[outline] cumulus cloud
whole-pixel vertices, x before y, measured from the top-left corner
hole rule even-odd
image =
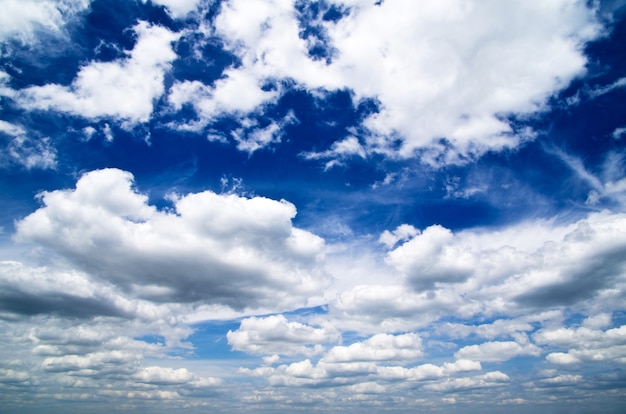
[[[104,169],[85,174],[72,190],[59,190],[40,194],[43,207],[17,223],[17,240],[39,243],[100,280],[112,283],[128,293],[142,298],[164,302],[177,301],[225,305],[239,309],[262,306],[277,307],[306,304],[307,298],[317,295],[329,280],[323,269],[324,241],[311,233],[292,226],[291,220],[296,214],[295,206],[285,201],[277,201],[261,197],[245,198],[233,194],[221,195],[209,191],[172,197],[173,211],[160,211],[147,203],[147,197],[132,188],[132,174],[116,169]]]
[[[410,333],[400,335],[378,334],[373,336],[362,342],[357,342],[347,346],[334,346],[324,357],[324,361],[332,363],[339,362],[376,361],[401,360],[413,360],[422,356],[422,346],[421,339],[417,334]]]
[[[494,342],[486,342],[479,345],[472,345],[464,347],[455,353],[455,358],[476,360],[483,362],[502,362],[520,356],[528,355],[533,356],[538,356],[542,351],[535,345],[529,343],[523,344],[511,341],[496,341]]]
[[[374,332],[382,328],[391,332],[423,327],[447,314],[466,319],[481,315],[506,315],[514,317],[523,312],[530,312],[527,319],[519,320],[518,331],[531,331],[526,323],[545,320],[544,312],[574,306],[598,306],[604,312],[612,312],[621,308],[620,296],[626,287],[624,278],[626,238],[626,219],[623,214],[600,212],[570,224],[558,224],[548,221],[518,224],[499,230],[467,230],[455,233],[439,225],[430,226],[391,248],[386,257],[386,262],[399,272],[402,278],[387,284],[376,283],[356,285],[345,289],[331,300],[331,309],[335,310],[339,323],[343,328]],[[456,333],[480,333],[475,329],[459,329]],[[486,331],[480,334],[488,338],[492,335]],[[493,325],[492,330],[507,331]]]
[[[172,48],[172,42],[178,39],[179,35],[159,26],[153,26],[140,21],[133,29],[137,36],[137,41],[133,49],[128,52],[128,56],[111,62],[92,62],[82,67],[70,86],[51,84],[30,87],[19,91],[15,98],[25,109],[55,110],[93,119],[111,117],[123,122],[128,126],[149,120],[153,110],[154,101],[164,93],[164,77],[176,55]]]
[[[388,263],[407,276],[409,280],[418,291],[432,288],[438,283],[457,283],[465,281],[471,274],[474,268],[474,257],[462,246],[455,246],[450,243],[454,237],[451,231],[441,226],[436,225],[429,227],[422,232],[389,253],[386,259]]]
[[[507,384],[510,380],[509,376],[499,371],[493,371],[479,376],[458,378],[450,379],[432,384],[428,384],[423,387],[427,389],[446,392],[461,390],[468,390],[480,388],[486,388],[502,386]]]
[[[417,382],[445,378],[458,374],[482,369],[480,362],[464,359],[460,359],[452,363],[446,362],[440,366],[429,364],[407,367],[403,364],[412,364],[423,356],[423,352],[421,339],[416,333],[394,334],[376,334],[362,341],[358,341],[346,346],[338,345],[326,351],[315,364],[308,359],[288,364],[283,364],[276,367],[264,366],[253,369],[241,368],[242,373],[266,378],[270,384],[291,387],[297,387],[310,385],[323,386],[349,386],[351,390],[379,389],[380,385],[372,388],[372,383],[396,383],[400,381],[413,381]]]
[[[386,230],[379,236],[379,241],[385,245],[389,248],[391,248],[396,245],[400,241],[406,241],[414,237],[421,232],[413,226],[406,224],[402,224],[392,231]]]
[[[158,385],[175,385],[188,384],[217,385],[221,383],[220,379],[214,378],[202,378],[191,372],[185,368],[176,369],[170,368],[165,368],[157,366],[152,366],[139,369],[132,377],[136,382],[140,383]]]
[[[402,157],[420,156],[424,162],[436,165],[464,162],[487,151],[514,147],[533,136],[532,130],[517,131],[507,120],[507,116],[533,113],[544,109],[547,99],[584,71],[586,60],[582,52],[583,45],[601,34],[593,11],[583,3],[561,0],[539,5],[521,1],[509,2],[506,7],[493,3],[451,1],[415,7],[408,0],[376,3],[368,1],[337,1],[317,6],[348,10],[338,19],[329,19],[295,8],[293,2],[285,0],[233,0],[222,4],[215,21],[215,34],[223,40],[226,48],[238,57],[242,64],[224,71],[224,77],[213,85],[204,85],[196,81],[185,81],[172,87],[170,101],[175,109],[191,102],[204,124],[222,112],[248,112],[274,101],[280,92],[275,90],[264,90],[262,85],[283,79],[292,80],[312,91],[350,89],[356,103],[363,99],[376,99],[381,110],[364,120],[369,133],[365,147],[358,148],[349,140],[338,142],[325,152],[311,153],[313,159],[346,152],[362,156],[371,150]],[[317,28],[314,43],[325,50],[332,50],[324,61],[311,52],[311,38],[300,34],[309,26]],[[245,86],[246,95],[234,93]],[[402,143],[399,148],[394,146],[399,137]],[[527,30],[530,21],[534,30]]]
[[[338,341],[340,337],[338,332],[331,326],[317,328],[297,322],[290,322],[282,315],[274,315],[263,318],[255,317],[244,319],[236,331],[228,331],[226,338],[233,349],[250,353],[290,355],[299,354],[309,356],[321,353],[324,349],[322,344]],[[272,361],[276,363],[277,359]]]
[[[610,329],[604,330],[583,325],[577,328],[544,328],[533,335],[533,339],[539,344],[549,345],[567,350],[567,352],[554,352],[547,355],[546,359],[550,362],[557,365],[566,365],[583,363],[608,361],[622,363],[626,363],[626,325]]]
[[[72,317],[85,318],[101,315],[128,317],[134,313],[135,308],[129,299],[115,294],[115,290],[110,287],[99,285],[90,281],[86,275],[76,272],[63,272],[42,268],[30,268],[18,262],[0,262],[0,285],[2,289],[0,296],[0,309],[4,312],[26,315],[49,314],[55,314]]]

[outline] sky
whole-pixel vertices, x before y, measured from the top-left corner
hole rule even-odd
[[[243,412],[400,413],[623,413],[626,403],[626,0],[383,0],[0,0],[0,413],[239,413]]]

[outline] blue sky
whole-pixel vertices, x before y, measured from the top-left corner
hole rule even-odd
[[[622,413],[626,407],[626,51],[626,4],[622,1],[551,1],[269,0],[3,0],[0,21],[0,364],[1,413],[139,412],[483,412]]]

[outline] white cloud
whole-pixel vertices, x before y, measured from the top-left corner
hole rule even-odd
[[[521,344],[511,341],[497,341],[495,342],[486,342],[479,345],[474,345],[466,346],[462,348],[454,354],[456,358],[463,359],[469,359],[484,362],[502,362],[520,356],[537,356],[541,354],[541,349],[531,343]]]
[[[626,325],[605,330],[599,329],[605,325],[598,326],[594,317],[589,324],[576,328],[544,328],[533,335],[533,339],[538,343],[566,349],[568,352],[554,352],[547,355],[546,359],[553,364],[562,365],[576,364],[584,362],[589,363],[607,361],[621,363],[626,363]]]
[[[29,43],[35,40],[35,34],[38,30],[45,29],[54,32],[59,32],[66,21],[75,15],[87,9],[90,4],[90,0],[59,0],[55,1],[43,0],[3,0],[2,5],[3,12],[0,16],[0,40],[4,40],[10,37],[15,37],[23,43]]]
[[[325,163],[325,171],[335,166],[342,165],[345,160],[354,157],[366,158],[366,151],[357,138],[353,136],[350,136],[342,140],[334,142],[328,150],[320,152],[306,152],[301,155],[306,159],[309,160],[330,159]]]
[[[29,170],[34,168],[43,169],[55,169],[57,165],[56,150],[49,138],[34,139],[27,136],[27,132],[22,126],[4,121],[0,120],[0,132],[12,137],[5,149],[3,156],[0,156],[0,165],[5,164],[15,163],[24,167]]]
[[[21,371],[17,371],[12,369],[4,369],[0,368],[0,383],[9,384],[22,383],[26,382],[30,380],[30,376],[28,372]]]
[[[383,383],[394,386],[403,382],[409,382],[429,384],[433,380],[448,379],[453,376],[482,369],[480,362],[467,360],[458,360],[452,363],[446,362],[440,366],[432,364],[424,364],[408,368],[401,365],[394,365],[392,360],[373,355],[370,351],[365,359],[359,357],[335,360],[333,350],[328,351],[315,365],[308,359],[275,367],[264,366],[253,369],[241,368],[241,372],[250,375],[266,378],[270,384],[290,387],[315,386],[348,386],[350,390],[363,388],[367,389],[372,382]],[[485,376],[480,376],[473,382],[480,382],[487,383],[483,377],[487,377],[492,381],[497,380],[491,372]],[[410,363],[410,358],[406,355],[395,354],[394,358]],[[401,342],[411,341],[412,339],[399,334],[396,338]],[[368,340],[350,345],[365,344]],[[377,365],[384,362],[386,365]],[[375,340],[380,342],[380,337]]]
[[[246,152],[250,155],[256,151],[280,142],[283,134],[283,131],[286,126],[297,122],[293,112],[289,112],[283,119],[277,122],[273,121],[268,125],[264,127],[259,127],[258,122],[251,120],[243,120],[243,126],[232,132],[232,136],[237,145],[237,149]]]
[[[191,12],[195,10],[198,4],[199,0],[152,0],[153,3],[165,6],[171,15],[175,18],[183,18]],[[141,0],[145,2],[147,0]]]
[[[584,380],[582,375],[563,374],[554,377],[548,378],[543,379],[539,381],[540,383],[553,386],[563,386],[574,385]]]
[[[455,238],[451,231],[439,225],[427,227],[421,234],[416,235],[410,240],[390,252],[385,260],[400,272],[406,275],[417,290],[429,289],[440,283],[459,283],[465,281],[473,272],[475,259],[466,247],[460,246],[454,246],[450,242]]]
[[[357,279],[340,291],[330,302],[337,326],[362,332],[399,331],[416,329],[436,321],[445,315],[468,319],[479,315],[486,316],[504,315],[508,317],[492,326],[452,328],[452,335],[468,335],[472,333],[491,339],[500,336],[512,336],[515,340],[517,333],[533,331],[529,323],[546,321],[554,317],[543,313],[570,307],[594,307],[598,313],[608,313],[621,309],[621,298],[626,288],[625,272],[626,218],[623,214],[592,213],[587,217],[571,224],[558,224],[548,221],[521,223],[501,229],[473,229],[455,233],[440,226],[431,226],[390,250],[385,260],[401,274],[399,279],[387,276],[379,277],[388,281],[360,283]],[[511,331],[502,327],[508,318],[516,321]]]
[[[617,128],[613,131],[612,136],[615,140],[618,140],[622,138],[622,136],[626,135],[626,127],[621,127]]]
[[[379,236],[379,241],[385,245],[389,248],[393,247],[400,241],[407,241],[416,236],[420,234],[420,231],[411,225],[406,224],[402,224],[393,231],[386,230]]]
[[[448,379],[424,386],[425,389],[446,392],[461,390],[468,390],[480,388],[486,388],[502,386],[507,384],[510,380],[509,376],[499,371],[494,371],[482,375],[471,377],[467,377]]]
[[[29,87],[18,92],[16,99],[24,108],[45,110],[52,109],[94,119],[110,117],[123,121],[126,126],[148,121],[152,113],[154,101],[164,93],[164,77],[176,55],[172,48],[172,42],[178,39],[179,35],[159,26],[151,26],[144,22],[140,22],[134,28],[138,40],[128,57],[109,62],[92,62],[82,67],[70,87],[54,84]]]
[[[22,127],[18,125],[2,120],[0,120],[0,132],[14,137],[22,136],[26,134],[26,130]]]
[[[290,322],[282,315],[274,315],[263,318],[255,317],[244,319],[237,331],[228,331],[226,338],[233,349],[251,353],[290,355],[299,354],[309,356],[321,353],[324,349],[322,344],[338,341],[340,337],[338,332],[330,326],[317,328],[297,322]],[[279,359],[273,359],[273,363]]]
[[[29,138],[25,136],[17,136],[9,144],[6,149],[11,161],[21,165],[27,169],[55,169],[57,165],[57,151],[48,138],[43,138],[38,140]]]
[[[176,385],[191,384],[217,385],[222,382],[216,378],[203,378],[199,377],[185,368],[174,369],[155,366],[148,367],[142,368],[132,375],[133,380],[139,383],[159,385]]]
[[[229,80],[246,79],[249,95],[239,103],[231,106],[230,111],[249,111],[276,98],[276,93],[263,93],[260,84],[279,79],[291,79],[313,91],[320,89],[332,90],[349,88],[354,94],[354,99],[373,98],[380,102],[381,111],[367,118],[364,124],[371,134],[364,149],[356,154],[373,150],[410,158],[417,150],[424,161],[436,165],[462,162],[487,151],[513,147],[534,136],[530,131],[515,132],[504,117],[509,114],[527,114],[542,110],[550,96],[583,72],[586,61],[581,46],[601,33],[593,12],[585,4],[561,0],[538,4],[518,1],[502,4],[453,0],[417,7],[408,0],[375,4],[369,1],[334,1],[333,5],[350,7],[348,15],[336,21],[307,22],[322,28],[325,46],[335,51],[329,63],[309,56],[307,40],[299,36],[301,28],[292,0],[234,0],[223,3],[215,23],[215,33],[225,41],[226,47],[240,58],[241,66],[226,70],[225,79],[214,86],[195,85],[205,91],[201,106],[188,93],[185,102],[192,102],[203,119],[209,119],[224,105],[218,96],[227,90]],[[399,150],[391,148],[398,137],[403,142]],[[439,138],[446,138],[450,145],[442,145]],[[182,100],[173,98],[174,107]],[[333,153],[338,151],[336,146],[327,151]],[[534,30],[527,30],[531,21]]]
[[[597,87],[593,89],[591,89],[588,93],[591,98],[596,98],[600,96],[604,95],[618,89],[626,87],[626,76],[615,81],[611,84],[606,86],[601,87]]]
[[[324,357],[323,361],[329,363],[343,362],[376,361],[405,360],[415,360],[423,355],[421,339],[419,336],[413,333],[399,335],[379,334],[373,336],[362,342],[357,342],[347,346],[336,346],[329,350]]]
[[[147,197],[132,190],[132,174],[115,169],[106,169],[85,174],[76,184],[76,189],[45,192],[41,195],[43,207],[17,223],[17,239],[37,243],[57,253],[92,276],[114,284],[129,294],[151,300],[194,302],[224,305],[239,309],[266,306],[273,309],[306,304],[308,298],[319,294],[329,280],[323,269],[324,241],[311,233],[293,227],[291,221],[297,211],[291,203],[259,197],[245,198],[233,194],[221,195],[208,191],[182,196],[172,196],[174,211],[158,211],[147,203]]]
[[[220,115],[225,114],[236,115],[243,117],[254,110],[263,103],[269,102],[277,98],[277,92],[263,90],[261,82],[250,74],[232,69],[228,69],[223,73],[223,78],[217,81],[214,87],[207,86],[197,81],[190,81],[176,82],[169,91],[168,101],[174,110],[180,110],[184,104],[191,104],[201,119],[190,123],[182,124],[177,123],[170,125],[174,128],[181,130],[200,131],[209,123]]]
[[[105,369],[122,373],[127,372],[136,360],[137,356],[127,352],[115,350],[116,351],[98,352],[92,353],[85,355],[65,355],[57,357],[51,357],[45,358],[42,364],[43,370],[51,372],[63,372],[72,371],[76,375],[83,375],[88,376],[92,375],[97,371],[101,371]]]

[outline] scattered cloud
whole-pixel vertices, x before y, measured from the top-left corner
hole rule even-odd
[[[351,0],[164,0],[117,2],[106,0],[5,0],[0,18],[0,190],[0,399],[6,412],[110,412],[113,406],[129,412],[371,412],[390,411],[441,412],[455,406],[468,411],[624,411],[626,348],[624,301],[626,290],[626,172],[622,96],[626,84],[620,57],[626,2],[442,0],[438,2]]]

